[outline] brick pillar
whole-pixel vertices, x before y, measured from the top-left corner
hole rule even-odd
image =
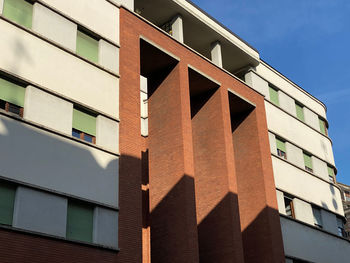
[[[234,176],[235,176],[232,141],[232,136],[230,126],[230,119],[227,95],[227,90],[220,88],[210,97],[200,96],[190,101],[194,108],[196,104],[203,105],[198,111],[192,119],[192,127],[194,151],[195,177],[196,199],[199,243],[200,259],[200,263],[225,262],[244,262],[243,257],[243,249],[238,208],[237,188]],[[207,100],[206,102],[197,100]]]
[[[199,262],[198,255],[198,243],[195,206],[193,156],[191,129],[190,107],[189,100],[187,66],[180,62],[168,75],[164,81],[154,90],[149,99],[149,135],[148,139],[149,153],[149,178],[150,189],[149,191],[151,220],[151,262],[194,263]]]
[[[233,127],[237,127],[233,133],[233,140],[238,189],[239,206],[244,249],[245,263],[253,263],[257,262],[266,263],[280,263],[284,262],[284,251],[277,204],[269,145],[267,127],[263,100],[245,119],[237,120],[238,124],[233,120]]]

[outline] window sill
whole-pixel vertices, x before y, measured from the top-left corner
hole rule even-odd
[[[6,230],[8,231],[12,231],[23,234],[30,235],[39,236],[37,237],[47,238],[59,241],[64,242],[81,245],[86,246],[93,248],[102,249],[111,251],[115,252],[119,252],[120,250],[119,248],[115,248],[97,244],[80,241],[76,240],[72,240],[61,237],[43,233],[22,229],[7,225],[0,224],[0,229]]]

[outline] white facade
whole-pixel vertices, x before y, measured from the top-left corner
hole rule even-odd
[[[118,246],[118,219],[119,203],[118,199],[119,145],[119,8],[120,2],[114,4],[105,0],[79,1],[44,0],[33,3],[31,15],[32,19],[30,28],[23,25],[4,12],[7,2],[2,0],[0,4],[0,28],[1,36],[0,47],[3,51],[0,55],[0,78],[25,87],[21,116],[6,109],[0,109],[0,144],[2,150],[0,154],[0,187],[9,183],[14,186],[15,191],[13,215],[13,221],[8,224],[20,231],[72,240],[68,235],[68,226],[71,215],[70,202],[74,201],[91,208],[91,241],[72,238],[77,242],[86,242],[116,250]],[[98,54],[96,62],[78,54],[78,30],[88,34],[96,43],[96,51],[84,51]],[[89,120],[82,118],[78,124],[74,116],[76,109],[84,112]],[[89,129],[80,131],[80,138],[73,134],[78,125],[90,125]]]

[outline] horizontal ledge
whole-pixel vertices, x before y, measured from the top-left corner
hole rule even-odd
[[[118,252],[121,250],[118,248],[114,248],[102,245],[81,241],[68,239],[61,237],[44,233],[18,228],[12,226],[0,224],[0,229],[9,231],[13,231],[24,234],[37,236],[40,237],[53,239],[58,241],[65,242],[82,245],[91,247],[96,248],[108,250],[116,252]]]
[[[14,119],[18,121],[34,127],[45,131],[65,138],[91,147],[102,151],[120,158],[120,153],[114,152],[106,149],[102,147],[95,144],[90,143],[66,134],[48,127],[34,122],[32,121],[27,120],[12,113],[9,113],[4,110],[0,109],[0,114],[9,118]]]
[[[59,44],[32,30],[24,27],[6,18],[2,15],[0,15],[0,19],[1,19],[11,24],[16,27],[21,29],[34,36],[54,46],[59,49],[68,53],[75,57],[80,59],[89,64],[117,78],[120,78],[120,75],[114,72],[107,69],[102,66],[87,59],[81,56],[66,48]]]
[[[109,114],[107,114],[103,112],[85,104],[70,98],[55,91],[51,90],[23,77],[9,71],[0,68],[0,72],[10,78],[15,79],[16,79],[24,84],[23,85],[27,86],[29,85],[39,89],[57,97],[74,104],[80,106],[100,115],[117,122],[121,122],[119,118],[116,118]]]

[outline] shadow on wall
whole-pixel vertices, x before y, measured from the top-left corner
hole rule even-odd
[[[6,116],[0,115],[0,144],[2,151],[0,151],[0,176],[27,183],[32,185],[50,189],[84,198],[88,200],[93,200],[113,206],[118,206],[118,197],[116,189],[118,189],[118,158],[114,156],[99,150],[74,141],[42,130],[10,118]]]
[[[335,188],[332,184],[329,184],[330,191],[332,194],[332,203],[333,207],[337,212],[339,208],[336,198],[335,189]],[[328,205],[324,202],[322,201],[321,203],[322,207],[329,210],[329,209]]]
[[[51,189],[118,207],[118,172],[119,166],[118,158],[102,151],[54,134],[49,133],[4,115],[0,114],[0,176],[13,181],[21,181],[32,185]],[[7,262],[38,263],[50,262],[54,263],[65,262],[85,263],[90,262],[126,262],[126,258],[130,257],[130,262],[140,262],[141,253],[129,252],[129,248],[141,250],[141,226],[141,191],[139,187],[141,183],[141,175],[123,173],[125,178],[119,178],[121,182],[120,199],[120,206],[123,211],[119,216],[119,244],[122,252],[113,251],[59,240],[54,238],[46,237],[0,228],[0,252],[2,259]],[[122,156],[125,166],[133,167],[140,166],[140,160],[127,156]],[[130,190],[130,184],[135,185],[134,190]],[[131,237],[127,242],[123,236]]]
[[[261,229],[261,225],[268,222],[264,222],[271,213],[278,213],[278,211],[269,207],[265,207],[242,233],[232,233],[224,235],[219,235],[216,233],[227,233],[227,221],[232,224],[239,224],[239,219],[227,216],[227,211],[233,204],[237,203],[237,194],[229,192],[225,196],[197,226],[198,232],[198,242],[202,243],[198,246],[202,249],[199,252],[200,258],[200,262],[213,262],[217,263],[224,262],[232,262],[232,255],[231,251],[236,249],[230,247],[232,235],[242,234],[243,238],[248,235],[271,235],[269,228]],[[158,224],[155,228],[151,228],[151,263],[166,262],[164,260],[169,258],[169,255],[174,255],[173,263],[177,262],[182,263],[181,254],[188,241],[185,237],[180,234],[181,230],[174,228],[174,220],[180,222],[186,219],[187,214],[185,208],[179,213],[177,208],[182,197],[184,195],[183,190],[188,183],[194,184],[194,179],[190,176],[184,175],[155,208],[149,213],[150,220],[155,217],[162,217],[166,216],[172,218],[171,222],[164,220],[163,221],[157,220]],[[265,246],[259,243],[252,246],[254,250],[243,252],[250,255],[248,262],[260,262],[273,263],[271,262],[282,263],[271,256],[271,258],[259,258],[260,255],[266,254],[263,250],[268,246],[273,246],[273,244],[264,244]],[[173,236],[174,244],[161,242],[163,236]],[[143,191],[143,197],[148,200],[149,191]],[[230,239],[226,247],[216,245],[219,244],[224,244],[227,239]],[[144,202],[145,207],[143,211],[147,213],[148,203]],[[144,221],[144,229],[151,226]],[[192,251],[188,251],[188,253],[197,253]],[[236,247],[241,247],[238,243]],[[215,253],[208,253],[210,251]],[[185,231],[191,231],[190,229]]]

